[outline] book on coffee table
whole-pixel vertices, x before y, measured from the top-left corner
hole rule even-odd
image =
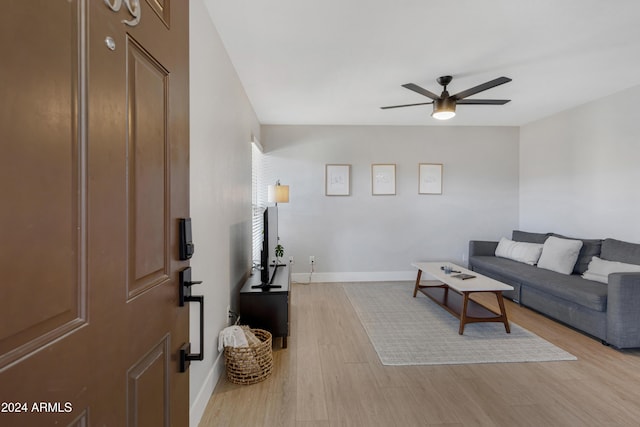
[[[452,277],[457,278],[464,280],[465,280],[477,277],[474,275],[467,274],[465,273],[460,273],[462,274],[457,274],[452,276]]]

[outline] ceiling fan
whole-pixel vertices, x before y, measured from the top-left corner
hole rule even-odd
[[[382,107],[380,109],[387,109],[434,104],[432,117],[441,120],[446,120],[455,116],[456,105],[503,105],[511,101],[509,100],[471,99],[464,99],[475,94],[512,81],[512,79],[505,77],[500,77],[490,81],[450,96],[447,90],[447,86],[452,80],[452,76],[442,76],[437,79],[438,83],[444,87],[443,93],[439,96],[413,83],[405,84],[401,86],[434,100],[430,102]]]

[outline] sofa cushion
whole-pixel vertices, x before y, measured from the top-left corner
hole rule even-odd
[[[474,270],[478,269],[484,272],[482,274],[488,273],[487,275],[494,273],[502,279],[510,282],[510,284],[514,282],[522,283],[523,277],[528,277],[535,273],[537,267],[533,266],[508,259],[492,256],[474,256],[469,258],[470,265]]]
[[[536,264],[542,252],[543,245],[539,244],[524,242],[518,242],[502,237],[495,251],[495,256],[510,259],[532,265]]]
[[[607,308],[607,300],[608,290],[607,285],[597,282],[585,279],[577,275],[562,275],[548,270],[538,269],[537,274],[527,279],[524,284],[532,288],[540,290],[556,297],[581,305],[594,310],[604,312]]]
[[[608,238],[603,241],[602,245],[600,258],[605,260],[623,262],[623,263],[640,265],[640,244],[631,243]]]
[[[596,281],[603,283],[608,284],[608,278],[610,273],[627,272],[640,272],[640,265],[624,263],[613,261],[602,260],[599,258],[594,256],[590,263],[587,271],[582,276],[583,278]]]
[[[520,242],[524,242],[542,244],[546,241],[550,234],[538,233],[527,232],[518,230],[512,230],[512,240]]]
[[[574,240],[581,240],[583,244],[573,271],[574,274],[583,274],[587,269],[589,264],[594,256],[600,257],[602,241],[601,239],[579,239],[552,233],[550,234],[556,237]]]
[[[582,246],[582,241],[577,240],[562,239],[551,235],[544,243],[543,250],[538,263],[538,267],[564,274],[571,274],[577,261],[580,250]]]
[[[507,279],[549,294],[555,297],[572,302],[590,309],[602,312],[606,311],[607,305],[607,285],[597,282],[585,279],[577,275],[566,275],[507,259],[488,256],[474,256],[469,259],[471,266],[490,277],[493,272],[499,277]]]

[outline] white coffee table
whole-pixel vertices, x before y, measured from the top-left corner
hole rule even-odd
[[[455,316],[460,319],[459,334],[463,335],[465,324],[477,322],[503,322],[506,332],[511,333],[504,304],[502,292],[508,290],[514,290],[511,286],[451,263],[443,262],[413,262],[412,266],[418,269],[417,277],[413,297],[416,297],[418,291],[424,294]],[[500,314],[469,298],[471,293],[486,292],[495,294],[500,308]],[[423,271],[440,282],[434,285],[420,285]],[[459,274],[468,274],[476,277],[464,280],[455,276]],[[447,274],[440,267],[450,267],[457,272]]]

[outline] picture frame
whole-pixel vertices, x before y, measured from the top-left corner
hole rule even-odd
[[[350,186],[351,164],[325,164],[325,196],[350,196]]]
[[[441,195],[443,190],[442,175],[443,177],[443,164],[439,163],[419,163],[419,184],[418,193],[426,195]]]
[[[396,195],[396,164],[372,164],[371,169],[372,195]]]

